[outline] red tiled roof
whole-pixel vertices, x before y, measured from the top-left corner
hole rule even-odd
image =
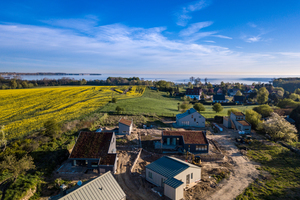
[[[238,122],[244,126],[250,126],[250,125],[247,121],[243,120],[239,121]]]
[[[234,115],[239,116],[243,116],[245,115],[241,112],[233,112]]]
[[[123,125],[131,126],[132,122],[131,120],[126,120],[128,119],[121,118],[119,122],[120,123],[125,124]]]
[[[201,131],[163,131],[163,136],[183,136],[184,142],[186,144],[207,144],[207,142],[205,134]]]
[[[198,87],[192,89],[190,88],[186,89],[186,95],[200,95],[202,90],[201,88],[196,88]]]
[[[113,133],[111,132],[100,133],[98,132],[80,132],[80,134],[78,138],[70,156],[70,158],[95,158],[99,159],[99,158],[107,155]]]

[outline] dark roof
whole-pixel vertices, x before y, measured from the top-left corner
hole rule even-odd
[[[114,165],[115,163],[116,158],[116,154],[108,154],[106,155],[100,159],[99,165]]]
[[[157,160],[146,166],[146,168],[147,168],[167,178],[171,178],[177,175],[182,172],[188,168],[189,168],[189,165],[183,162],[184,161],[181,162],[170,157],[166,156],[163,157]]]
[[[104,132],[106,133],[98,132],[80,132],[80,133],[75,145],[69,158],[93,158],[98,159],[107,155],[110,144],[113,134],[113,132]]]
[[[213,95],[213,100],[225,100],[225,95]]]
[[[79,187],[71,192],[64,196],[58,199],[63,200],[81,200],[85,199],[92,200],[119,200],[123,199],[127,196],[126,195],[111,173],[109,170],[108,172]],[[57,199],[55,198],[50,198],[53,199]]]
[[[239,116],[246,116],[241,112],[232,112],[234,115]]]
[[[177,119],[180,119],[189,115],[193,113],[198,112],[193,108],[190,109],[185,112],[181,114],[178,114],[176,115]]]
[[[207,144],[207,142],[205,134],[201,131],[163,131],[163,136],[182,136],[185,144]]]
[[[131,126],[132,122],[131,120],[126,120],[128,119],[121,118],[119,122],[120,123],[125,124],[123,125]]]
[[[192,89],[190,88],[186,89],[186,93],[184,94],[189,95],[200,95],[202,91],[202,89],[198,87],[196,87]]]
[[[245,100],[245,96],[234,96],[234,101],[240,101],[241,102]]]
[[[168,185],[173,188],[177,188],[183,184],[183,182],[177,179],[173,178],[171,178],[167,179],[164,183],[164,184]]]
[[[285,120],[292,124],[295,124],[295,120],[291,119],[293,118],[286,117]]]

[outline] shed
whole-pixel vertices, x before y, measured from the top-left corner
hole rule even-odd
[[[125,134],[130,135],[132,131],[133,125],[133,121],[125,119],[126,118],[121,118],[119,121],[119,134]]]

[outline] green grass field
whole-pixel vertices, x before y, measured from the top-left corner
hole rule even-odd
[[[279,145],[270,146],[257,141],[248,146],[250,150],[248,151],[247,156],[251,159],[262,164],[260,168],[261,172],[260,178],[258,179],[252,184],[240,195],[236,199],[240,200],[257,199],[282,200],[280,199],[300,199],[300,156],[292,152],[288,149]]]
[[[110,112],[108,111],[114,112],[116,107],[119,106],[125,109],[124,114],[155,114],[161,116],[174,116],[179,113],[178,108],[178,103],[180,103],[183,101],[179,98],[171,97],[165,92],[158,92],[147,88],[142,97],[135,98],[129,99],[118,100],[116,104],[108,104],[104,106],[101,110],[103,112]],[[222,112],[218,113],[212,110],[212,105],[205,105],[206,111],[200,113],[207,118],[212,118],[216,115],[222,116],[226,116],[228,109],[232,108],[236,108],[243,112],[248,109],[251,109],[256,106],[244,106],[240,105],[232,106],[224,106],[224,110]]]

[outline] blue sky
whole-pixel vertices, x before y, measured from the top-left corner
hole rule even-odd
[[[33,0],[21,1],[14,0],[10,1],[0,1],[0,71],[33,72],[83,72],[129,74],[202,74],[285,75],[300,75],[300,0],[281,1],[267,0],[202,0],[198,1],[170,0],[130,0],[108,1],[100,0],[96,1],[66,0]]]

